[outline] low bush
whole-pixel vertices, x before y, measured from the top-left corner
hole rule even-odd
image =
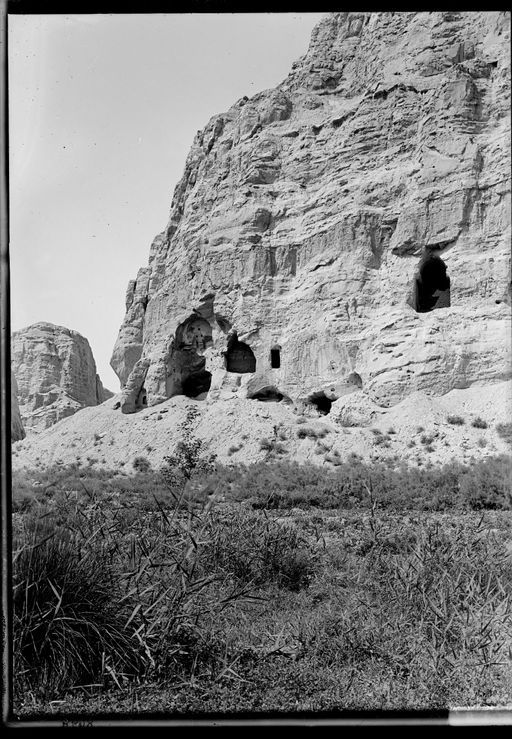
[[[148,472],[151,468],[151,464],[147,458],[142,456],[137,456],[133,461],[133,468],[139,472]]]
[[[488,423],[483,419],[479,417],[478,417],[473,420],[471,425],[476,428],[483,429],[487,429],[488,427]]]
[[[512,445],[512,421],[507,423],[500,423],[496,425],[496,429],[500,437],[510,445]]]
[[[452,425],[463,425],[465,424],[465,420],[461,416],[453,415],[449,415],[447,418],[447,422]]]

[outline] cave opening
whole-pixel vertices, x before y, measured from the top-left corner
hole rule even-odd
[[[362,379],[360,375],[356,372],[351,372],[348,377],[347,380],[350,384],[354,385],[359,388],[363,387],[362,386]]]
[[[182,391],[185,396],[192,398],[199,398],[209,392],[211,384],[212,375],[208,370],[203,369],[189,374],[182,382]]]
[[[143,408],[147,407],[147,392],[144,386],[142,386],[136,398],[135,403],[135,409],[140,410]]]
[[[412,306],[416,312],[422,313],[446,307],[450,307],[450,279],[447,273],[447,267],[444,261],[436,254],[429,252],[421,260],[414,278],[413,289]]]
[[[261,402],[279,402],[283,400],[288,401],[289,397],[280,392],[276,386],[266,386],[259,389],[255,392],[248,395],[249,399],[257,400]]]
[[[240,342],[235,334],[229,341],[227,351],[225,352],[226,364],[226,369],[228,372],[243,373],[254,373],[256,370],[256,358],[251,348],[245,342]]]
[[[277,369],[280,368],[281,364],[280,351],[280,347],[276,346],[271,348],[271,368]]]
[[[333,401],[326,396],[324,392],[318,392],[320,393],[315,393],[308,398],[308,402],[312,405],[315,406],[318,412],[323,415],[326,415],[330,413],[332,404]]]

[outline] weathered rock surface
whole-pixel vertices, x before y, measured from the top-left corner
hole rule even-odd
[[[168,226],[152,243],[148,264],[128,286],[125,317],[110,361],[125,390],[120,409],[130,413],[180,394],[214,401],[233,397],[334,404],[353,391],[366,398],[350,413],[364,425],[372,403],[389,408],[418,391],[437,397],[456,389],[498,383],[511,377],[510,320],[510,16],[508,12],[336,13],[322,21],[313,32],[309,49],[278,87],[238,101],[225,113],[213,117],[195,137],[182,178],[175,189]],[[431,283],[426,299],[417,293],[428,280],[422,266],[430,253],[442,257],[450,283]]]
[[[20,414],[18,399],[18,389],[16,379],[12,371],[11,372],[11,441],[17,441],[22,439],[26,436]]]
[[[99,405],[112,396],[112,393],[104,388],[96,371],[96,365],[88,341],[77,332],[54,324],[41,322],[12,333],[11,341],[12,368],[17,380],[17,389],[20,414],[26,431],[40,431],[88,406]]]

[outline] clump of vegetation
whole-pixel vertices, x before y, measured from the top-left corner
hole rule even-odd
[[[479,417],[478,417],[473,420],[471,425],[476,428],[483,429],[487,429],[488,427],[488,423],[483,419]]]
[[[193,432],[193,426],[200,413],[197,407],[193,406],[187,409],[186,416],[180,428],[180,440],[177,445],[174,454],[164,457],[164,464],[161,471],[163,476],[171,491],[180,495],[184,490],[188,482],[199,475],[205,475],[214,471],[216,454],[206,453],[204,441],[196,437]]]
[[[146,457],[142,456],[136,456],[133,461],[133,468],[138,472],[143,472],[141,473],[148,472],[151,468],[151,463]]]
[[[243,445],[244,444],[240,443],[236,445],[231,445],[228,450],[228,456],[230,456],[242,449]]]
[[[277,439],[270,440],[266,438],[260,440],[260,450],[267,451],[270,455],[274,453],[278,455],[284,454],[288,453],[288,448],[281,442],[277,441]]]
[[[388,449],[391,445],[391,440],[389,436],[385,435],[381,432],[374,435],[374,444],[377,446],[381,446]],[[379,431],[375,429],[374,431]]]
[[[19,692],[23,687],[52,694],[76,684],[109,680],[111,675],[119,682],[120,676],[138,670],[139,650],[123,626],[129,616],[129,603],[123,601],[120,583],[106,546],[96,537],[88,543],[78,533],[78,520],[71,526],[52,527],[49,518],[29,518],[24,528],[14,539],[13,573],[14,667]],[[73,519],[66,516],[67,525]]]
[[[500,437],[509,444],[512,445],[512,421],[507,423],[500,423],[496,425],[496,429]]]
[[[447,418],[447,422],[452,425],[464,425],[465,421],[463,417],[455,415],[449,415]]]
[[[433,432],[432,434],[423,434],[420,439],[421,443],[426,446],[431,446],[433,441],[435,440],[436,436]]]
[[[297,430],[297,438],[303,438],[320,439],[325,437],[329,432],[326,427],[317,428],[309,427],[305,427]]]

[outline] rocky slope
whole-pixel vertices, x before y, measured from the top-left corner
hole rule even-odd
[[[18,389],[16,379],[11,370],[11,440],[12,442],[20,440],[25,437],[25,433],[19,410],[18,397]]]
[[[40,431],[88,406],[95,406],[112,397],[112,393],[104,388],[96,371],[96,366],[88,341],[77,332],[55,324],[40,322],[13,333],[11,339],[12,368],[17,380],[17,392],[21,417],[26,431]]]
[[[330,414],[320,417],[313,408],[306,408],[306,415],[297,414],[289,404],[271,402],[260,402],[234,397],[226,402],[206,403],[178,395],[152,408],[146,408],[134,415],[125,415],[114,409],[120,396],[116,396],[101,405],[84,409],[70,418],[65,418],[42,434],[30,436],[13,444],[13,469],[47,469],[53,465],[76,463],[82,466],[136,473],[135,459],[142,456],[157,470],[166,456],[172,454],[181,438],[181,425],[191,407],[199,412],[193,427],[194,436],[202,440],[205,452],[216,454],[222,463],[246,463],[273,458],[310,463],[331,469],[355,452],[365,460],[394,459],[417,465],[437,465],[456,460],[468,463],[488,456],[510,453],[510,447],[499,432],[500,425],[510,421],[512,410],[511,382],[507,381],[483,387],[454,390],[436,399],[419,390],[389,409],[361,403],[362,392],[347,395],[334,403]],[[276,454],[270,448],[276,442]]]
[[[354,393],[365,419],[366,407],[390,408],[418,392],[437,397],[458,389],[492,386],[510,377],[510,16],[509,12],[335,13],[315,28],[309,49],[278,87],[238,101],[226,112],[213,117],[194,140],[182,178],[175,189],[168,225],[152,244],[148,264],[127,287],[125,318],[110,361],[124,388],[118,410],[131,414],[180,394],[215,402],[228,398],[282,400],[300,408],[311,404],[327,412],[338,400]]]

